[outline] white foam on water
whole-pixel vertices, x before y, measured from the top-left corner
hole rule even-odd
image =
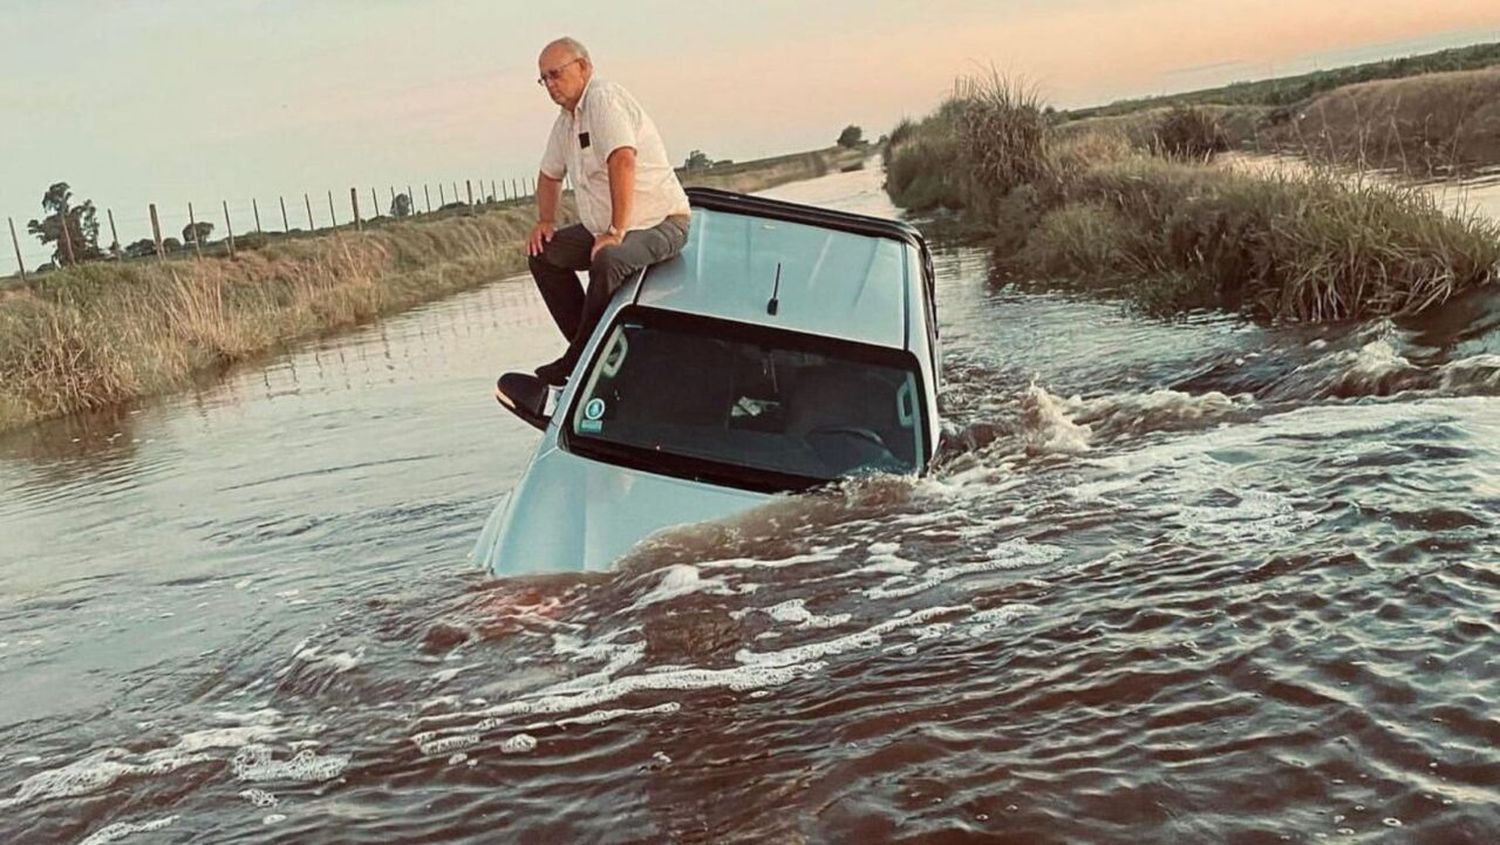
[[[21,781],[13,797],[0,800],[0,809],[22,805],[35,801],[89,794],[108,787],[127,776],[149,776],[166,774],[189,765],[214,760],[209,755],[181,753],[174,749],[157,750],[142,756],[138,763],[122,760],[132,755],[120,748],[106,748],[60,768],[40,772]]]
[[[843,570],[836,577],[856,577],[868,575],[905,575],[920,567],[918,562],[899,557],[894,552],[900,547],[893,543],[878,543],[870,545],[870,554],[864,566]]]
[[[923,608],[906,615],[875,624],[869,628],[832,639],[810,643],[770,652],[757,652],[742,648],[735,656],[737,661],[761,673],[803,665],[810,665],[822,658],[858,649],[874,648],[881,645],[883,636],[895,630],[921,624],[935,617],[973,609],[968,605]]]
[[[995,608],[990,608],[976,613],[966,621],[967,625],[963,635],[972,638],[982,638],[1001,628],[1008,627],[1021,618],[1039,612],[1040,608],[1035,605],[1024,603],[1016,603]]]
[[[1297,511],[1290,500],[1284,495],[1261,490],[1237,488],[1231,491],[1239,500],[1237,504],[1219,507],[1181,505],[1176,510],[1177,516],[1188,524],[1176,537],[1213,541],[1290,540],[1299,532],[1319,521],[1317,516]]]
[[[82,840],[78,845],[105,845],[136,833],[150,832],[162,829],[174,823],[179,816],[175,815],[144,822],[123,822],[110,824]]]
[[[504,754],[518,754],[529,753],[537,748],[537,740],[529,734],[521,733],[508,738],[500,745],[500,751]]]
[[[600,724],[624,717],[648,715],[666,715],[678,712],[681,706],[678,702],[670,701],[649,707],[636,709],[620,708],[594,711],[577,716],[558,720],[551,724],[555,726]]]
[[[795,623],[799,629],[837,627],[846,623],[852,618],[850,613],[827,615],[814,614],[805,607],[805,599],[791,599],[761,610],[777,622]]]
[[[279,803],[279,799],[272,793],[256,788],[249,788],[238,793],[239,797],[243,798],[258,808],[263,808],[274,807]]]
[[[480,742],[480,737],[476,734],[460,734],[451,736],[428,738],[424,736],[415,736],[411,738],[424,756],[433,756],[450,753],[456,750],[476,745]]]
[[[653,604],[668,601],[692,594],[701,593],[712,595],[730,595],[737,592],[723,580],[718,578],[703,578],[697,566],[686,564],[675,564],[666,567],[656,587],[636,600],[628,610],[636,611]]]
[[[287,818],[286,814],[276,813],[265,815],[262,820],[262,825],[269,825],[278,823],[286,820]]]
[[[835,547],[822,547],[784,558],[771,560],[755,558],[738,557],[704,562],[700,564],[702,568],[744,569],[759,568],[773,569],[806,564],[832,561],[836,560],[846,551],[853,548],[853,544],[846,544]]]
[[[311,667],[327,667],[337,674],[341,674],[349,671],[359,665],[364,653],[363,648],[358,649],[354,655],[343,651],[325,655],[321,655],[321,647],[317,646],[300,649],[295,655],[294,659]],[[289,670],[283,669],[283,673]]]
[[[1075,415],[1076,419],[1104,431],[1155,431],[1168,429],[1185,424],[1196,424],[1249,410],[1255,406],[1254,398],[1247,394],[1232,397],[1217,391],[1193,394],[1167,389],[1157,389],[1150,392],[1108,395],[1085,401]]]
[[[278,732],[269,726],[256,724],[238,727],[209,729],[189,732],[181,735],[176,746],[177,750],[186,753],[192,753],[212,749],[237,748],[250,743],[266,741],[275,736]]]
[[[990,550],[984,560],[961,564],[943,564],[929,568],[913,578],[903,577],[889,579],[882,584],[871,587],[863,591],[867,597],[876,599],[905,597],[916,594],[957,578],[994,571],[1017,569],[1048,564],[1062,558],[1066,553],[1064,549],[1047,544],[1033,544],[1024,538],[1016,538],[1001,543]]]
[[[1069,416],[1082,404],[1076,397],[1070,400],[1060,399],[1033,383],[1027,389],[1021,398],[1023,445],[1027,454],[1078,454],[1089,450],[1092,431],[1089,426],[1075,423]]]
[[[554,684],[552,690],[561,692],[595,687],[607,682],[616,674],[624,669],[639,663],[645,657],[646,645],[645,641],[636,641],[612,647],[610,651],[593,653],[593,657],[608,655],[608,661],[604,667],[594,672]]]
[[[483,734],[519,717],[557,714],[585,710],[597,710],[603,705],[633,694],[649,691],[680,691],[710,689],[727,689],[733,691],[747,691],[783,685],[799,677],[820,671],[827,665],[819,661],[806,664],[772,667],[737,667],[721,669],[684,669],[675,671],[629,675],[591,688],[559,691],[557,687],[549,687],[520,699],[469,712],[419,717],[414,721],[418,726],[431,725],[439,726],[414,735],[412,739],[420,744],[441,736],[457,733]],[[463,724],[450,724],[463,719]]]
[[[231,767],[238,780],[253,782],[278,781],[303,782],[322,782],[339,777],[347,767],[351,757],[345,754],[319,755],[309,749],[301,750],[288,760],[275,760],[271,748],[261,745],[249,745],[239,749],[231,761]]]

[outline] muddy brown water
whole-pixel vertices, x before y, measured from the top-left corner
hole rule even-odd
[[[561,346],[528,282],[508,279],[247,370],[196,394],[38,427],[0,440],[0,840],[8,842],[302,842],[311,841],[794,842],[1497,841],[1500,831],[1500,322],[1493,301],[1474,297],[1421,323],[1269,329],[1217,314],[1148,321],[1112,304],[990,284],[982,251],[937,245],[949,445],[930,479],[881,478],[779,502],[730,522],[681,528],[639,547],[608,574],[509,580],[487,579],[465,558],[486,514],[527,461],[537,435],[496,408],[487,393],[496,373],[551,357]],[[894,214],[872,169],[784,187],[774,194],[859,211]]]

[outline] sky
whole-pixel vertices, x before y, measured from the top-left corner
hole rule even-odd
[[[222,235],[225,202],[237,233],[252,229],[252,197],[268,230],[282,227],[278,197],[285,197],[292,226],[306,226],[305,192],[319,226],[327,223],[330,190],[346,223],[349,187],[359,187],[366,210],[372,186],[382,201],[412,185],[420,209],[425,182],[437,201],[437,186],[533,176],[555,108],[535,82],[537,53],[548,40],[567,33],[589,46],[599,75],[627,86],[656,121],[675,161],[699,148],[715,159],[747,159],[826,146],[851,122],[873,139],[905,116],[920,117],[936,106],[960,76],[997,70],[1033,83],[1048,102],[1064,108],[1500,40],[1500,4],[1492,0],[978,0],[821,0],[574,2],[476,0],[0,0],[0,216],[14,217],[28,268],[47,260],[48,251],[24,232],[49,184],[63,180],[101,209],[102,243],[111,240],[103,209],[113,209],[122,244],[150,235],[147,203],[158,203],[164,235],[181,233],[189,204]],[[7,242],[0,263],[8,273],[15,258]]]

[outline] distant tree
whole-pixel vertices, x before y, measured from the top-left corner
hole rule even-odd
[[[169,236],[163,239],[163,251],[166,253],[171,253],[179,251],[183,249],[183,243],[177,239]]]
[[[412,204],[409,196],[403,192],[395,196],[391,204],[389,215],[396,218],[403,218],[409,216],[412,211]]]
[[[53,263],[58,266],[95,259],[101,256],[98,241],[99,228],[93,203],[87,200],[76,206],[71,204],[71,191],[67,182],[59,182],[50,186],[42,200],[42,207],[49,213],[40,220],[30,220],[27,227],[28,233],[36,235],[44,245],[54,244]],[[72,257],[70,262],[68,246],[71,241]],[[63,237],[66,225],[67,238]]]
[[[182,231],[183,241],[187,243],[196,243],[200,245],[206,242],[214,228],[213,224],[206,221],[200,221],[184,226]]]
[[[699,170],[709,168],[713,166],[713,162],[702,150],[692,150],[684,163],[687,170]]]
[[[143,238],[124,247],[124,253],[126,257],[135,258],[149,257],[155,254],[155,244],[153,240],[149,238]]]
[[[838,136],[837,143],[839,147],[852,148],[860,146],[863,142],[863,136],[862,129],[858,126],[850,124]]]

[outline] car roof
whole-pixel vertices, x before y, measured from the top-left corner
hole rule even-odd
[[[921,247],[920,234],[904,223],[756,197],[702,189],[688,189],[694,213],[683,255],[650,268],[634,299],[641,305],[898,348],[907,346],[908,319],[924,311],[910,301],[924,289],[919,280],[909,278],[908,247]],[[774,292],[778,303],[773,314],[769,305]]]

